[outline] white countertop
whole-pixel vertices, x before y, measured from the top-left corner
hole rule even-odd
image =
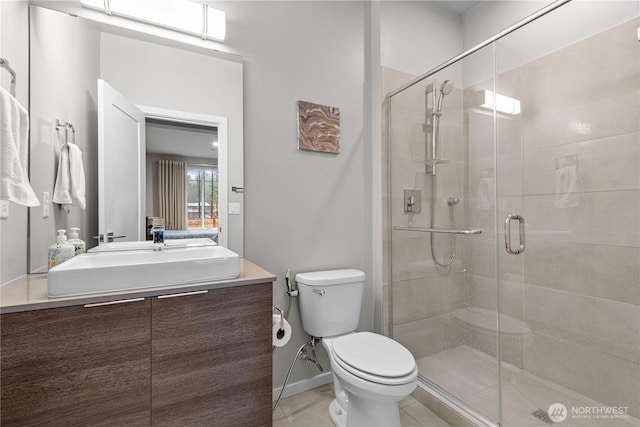
[[[64,297],[50,298],[47,293],[47,273],[29,275],[0,287],[0,314],[60,307],[135,298],[145,297],[182,292],[257,284],[270,284],[276,280],[276,276],[245,259],[240,259],[240,276],[235,279],[210,282],[203,282],[132,290]]]

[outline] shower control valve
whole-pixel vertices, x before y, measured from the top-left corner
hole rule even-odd
[[[404,213],[421,213],[421,190],[409,189],[404,189]]]

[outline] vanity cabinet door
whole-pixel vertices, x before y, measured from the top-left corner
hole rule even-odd
[[[146,300],[91,307],[78,306],[5,314],[0,317],[0,364],[1,398],[0,425],[5,426],[53,426],[92,425],[144,426],[150,423],[149,383],[150,379],[150,298]]]
[[[152,426],[271,426],[272,370],[271,322],[272,285],[260,284],[217,289],[196,293],[197,292],[152,298]]]

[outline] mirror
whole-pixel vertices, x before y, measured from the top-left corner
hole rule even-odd
[[[218,167],[221,128],[215,124],[205,126],[152,118],[146,118],[146,198],[147,212],[160,212],[160,217],[167,217],[162,212],[160,196],[163,186],[159,183],[159,160],[171,160],[186,163],[187,168],[186,199],[186,217],[187,227],[175,227],[176,230],[165,230],[165,238],[170,238],[174,235],[197,238],[203,237],[212,239],[226,247],[226,233],[221,233],[219,225],[226,222],[221,216],[222,212],[217,208],[221,204],[219,194],[227,190],[221,188],[227,185],[218,178],[225,175]]]
[[[227,121],[226,192],[219,195],[218,212],[221,227],[226,229],[229,249],[243,255],[243,209],[233,209],[240,214],[227,215],[226,226],[222,219],[229,203],[242,207],[243,195],[230,189],[243,187],[242,92],[243,66],[241,57],[229,54],[218,54],[211,49],[207,51],[171,40],[110,26],[62,12],[30,5],[30,87],[31,139],[30,143],[31,183],[40,199],[52,198],[60,150],[67,139],[75,137],[75,142],[82,151],[86,184],[86,209],[71,205],[50,204],[48,211],[42,207],[31,209],[29,225],[29,272],[46,271],[47,247],[55,241],[56,228],[81,227],[81,238],[91,247],[97,243],[93,238],[98,232],[98,108],[97,79],[104,79],[137,106],[155,111],[171,111],[198,116],[213,116]],[[182,135],[175,138],[178,127],[173,131],[178,155],[195,165],[216,166],[219,175],[224,168],[212,156],[196,161],[179,142],[188,139],[182,125]],[[147,194],[144,201],[145,216],[159,216],[155,210],[153,197]],[[66,128],[56,128],[56,121],[73,124],[76,133],[71,136]],[[152,181],[145,188],[155,188]]]

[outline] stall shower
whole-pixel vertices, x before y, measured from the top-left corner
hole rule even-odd
[[[409,83],[390,91],[385,100],[387,194],[385,198],[389,334],[412,352],[419,366],[420,386],[437,404],[476,424],[512,426],[544,426],[555,422],[578,426],[640,426],[640,4],[636,1],[599,2],[561,1],[419,77],[384,68],[382,83],[403,80]]]

